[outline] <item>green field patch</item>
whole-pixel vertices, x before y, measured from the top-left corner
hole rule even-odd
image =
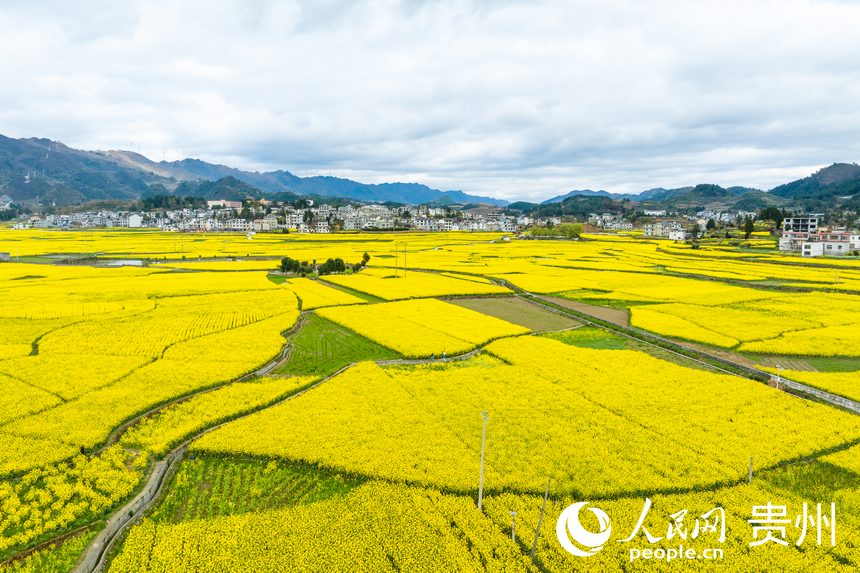
[[[274,374],[315,375],[328,375],[351,363],[367,360],[382,360],[398,358],[399,354],[394,351],[379,345],[355,332],[315,314],[310,314],[301,329],[295,336],[287,363],[276,370]]]
[[[628,349],[630,345],[627,339],[602,329],[594,327],[582,327],[577,329],[558,332],[545,333],[543,336],[557,340],[573,346],[586,348],[619,350]]]
[[[312,466],[281,461],[225,456],[197,456],[182,461],[173,478],[167,493],[152,515],[153,520],[174,523],[196,519],[207,519],[220,516],[234,515],[307,504],[344,495],[362,483],[364,479],[335,472],[319,470]]]
[[[19,559],[0,565],[0,573],[63,573],[73,570],[80,556],[88,545],[97,536],[98,530],[94,528],[90,528],[61,540],[53,542],[31,552]]]

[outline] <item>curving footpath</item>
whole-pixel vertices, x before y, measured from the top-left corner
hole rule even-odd
[[[261,410],[255,410],[208,428],[187,439],[168,453],[164,459],[155,464],[147,482],[139,494],[132,500],[114,513],[100,533],[90,544],[74,569],[74,573],[96,573],[104,568],[113,547],[125,531],[145,512],[150,508],[160,495],[168,481],[168,477],[183,458],[190,444],[197,439],[234,421],[256,413]],[[430,364],[444,362],[465,360],[479,353],[482,349],[483,345],[469,352],[445,358],[404,360],[400,359],[375,361],[379,365],[393,365]],[[269,408],[300,396],[341,374],[358,363],[353,362],[326,376],[301,390],[267,406]],[[258,370],[257,372],[270,371],[274,366]],[[286,355],[288,351],[286,346],[281,355]]]

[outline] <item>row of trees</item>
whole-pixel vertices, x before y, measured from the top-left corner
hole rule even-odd
[[[324,263],[318,264],[315,259],[310,263],[307,261],[300,261],[287,256],[281,260],[280,268],[281,272],[299,275],[303,277],[310,274],[317,273],[319,276],[346,272],[347,265],[343,259],[339,258],[329,258]],[[362,257],[361,261],[349,266],[353,272],[358,272],[361,268],[365,267],[371,258],[369,254],[365,252]]]

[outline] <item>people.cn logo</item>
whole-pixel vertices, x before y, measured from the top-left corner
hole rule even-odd
[[[574,555],[582,557],[589,557],[600,551],[609,539],[612,530],[609,517],[603,510],[595,507],[588,508],[598,520],[599,532],[592,532],[585,529],[580,522],[579,515],[582,509],[587,506],[589,502],[577,502],[564,509],[558,519],[556,526],[557,538],[564,549]]]

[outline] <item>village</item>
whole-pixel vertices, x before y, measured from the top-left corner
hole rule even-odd
[[[470,208],[374,204],[344,205],[316,204],[310,199],[300,206],[263,199],[240,201],[219,199],[206,201],[206,208],[154,209],[145,211],[99,210],[20,217],[12,229],[146,228],[182,232],[280,232],[315,233],[393,231],[443,232],[448,231],[468,231],[522,233],[534,227],[550,227],[563,223],[561,217],[533,217],[526,214],[515,214],[501,207],[485,205]],[[681,242],[697,239],[707,230],[729,226],[741,228],[747,220],[753,220],[757,213],[744,211],[726,212],[703,210],[693,214],[674,213],[665,209],[644,209],[635,222],[615,213],[590,214],[585,223],[595,232],[635,232],[644,237]],[[773,230],[780,252],[799,254],[804,257],[852,255],[860,251],[860,232],[843,227],[824,227],[822,213],[785,217]],[[13,200],[3,195],[0,199],[0,211],[11,208]]]

